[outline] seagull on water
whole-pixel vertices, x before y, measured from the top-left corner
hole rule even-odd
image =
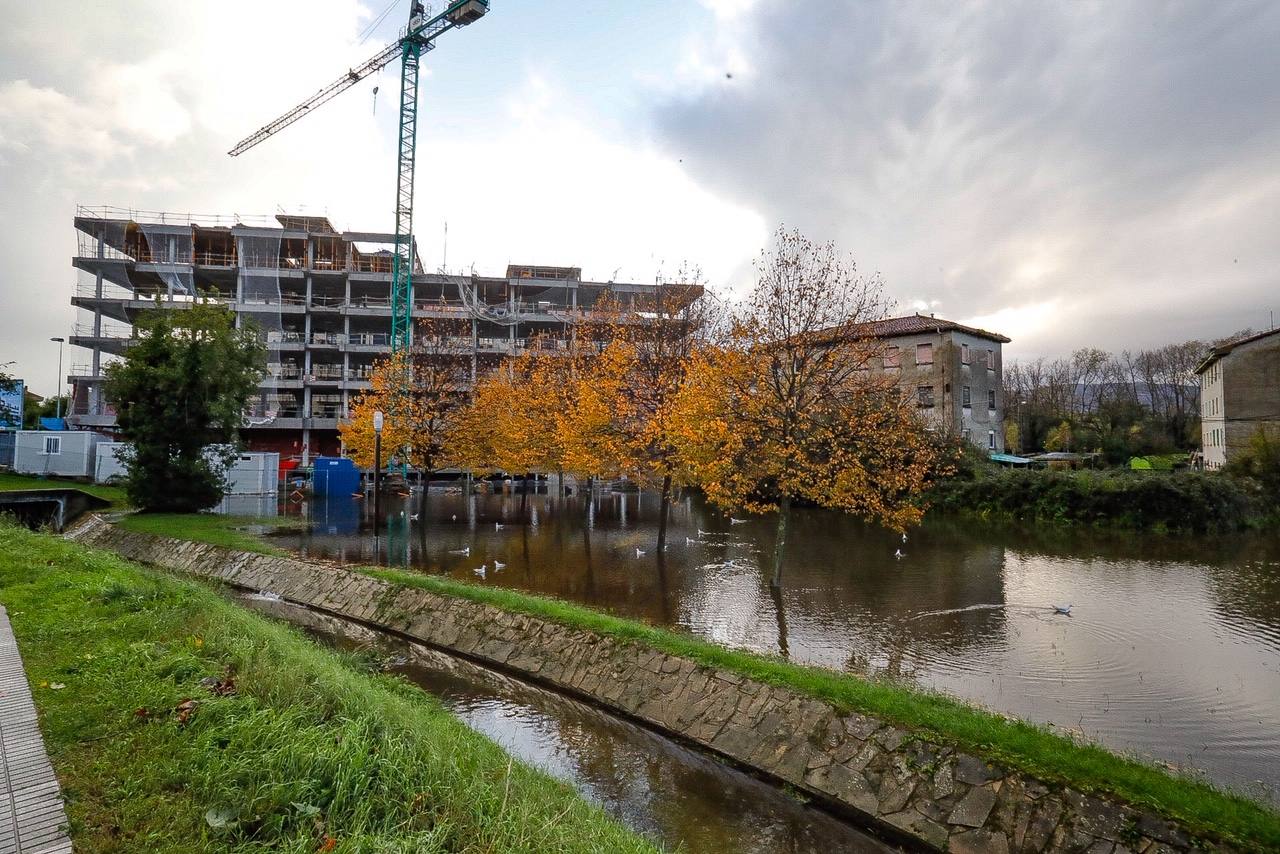
[[[638,547],[635,550],[636,558],[640,558],[646,554],[646,552]]]
[[[733,525],[746,523],[749,520],[730,517],[729,521]]]
[[[898,548],[895,552],[894,557],[899,560],[905,556],[903,552]]]
[[[487,568],[487,564],[482,564],[480,567],[473,570],[474,574],[483,579],[486,577]]]
[[[411,521],[418,521],[420,517],[420,514],[415,513],[410,515],[409,517]]]
[[[501,523],[495,522],[495,530],[502,530],[505,526]]]
[[[687,546],[696,544],[699,541],[690,537],[686,537],[686,544]]]
[[[449,552],[452,554],[456,554],[465,556],[469,556],[470,552],[470,548],[469,546],[462,549],[452,550]]]
[[[495,560],[494,563],[494,572],[499,571],[505,568],[506,564],[502,562]]]
[[[1056,614],[1071,616],[1072,604],[1063,605],[1057,604],[1052,606],[1053,612]]]
[[[902,537],[902,543],[906,543],[908,539],[906,532],[903,532]]]
[[[451,518],[452,518],[452,521],[456,521],[457,519],[457,515],[455,514],[453,514]]]

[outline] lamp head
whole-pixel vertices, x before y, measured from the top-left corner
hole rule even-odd
[[[65,342],[65,338],[61,337],[51,337],[49,340],[52,342],[61,343]]]
[[[376,433],[380,433],[382,431],[384,424],[384,415],[382,411],[375,411],[373,415],[373,426]]]

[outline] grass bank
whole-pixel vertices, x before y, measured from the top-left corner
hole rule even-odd
[[[64,478],[48,478],[4,472],[0,472],[0,492],[36,489],[75,488],[108,501],[115,507],[128,507],[128,500],[123,488],[115,486],[86,483]]]
[[[970,478],[955,478],[938,483],[930,493],[932,512],[1049,523],[1107,526],[1158,531],[1221,532],[1268,524],[1266,504],[1252,484],[1220,473],[1107,470],[1100,471],[996,470],[981,468]]]
[[[305,527],[305,520],[282,517],[264,517],[240,516],[206,513],[185,514],[165,513],[134,513],[121,518],[116,524],[126,530],[149,534],[212,544],[238,550],[279,556],[287,552],[266,542],[259,536],[269,530]]]
[[[655,849],[577,797],[571,789],[517,762],[444,711],[434,700],[402,682],[362,670],[355,659],[322,649],[298,634],[225,601],[208,588],[150,571],[108,554],[0,523],[0,600],[9,610],[40,712],[42,731],[66,796],[76,850],[111,852],[248,851],[650,851]]]
[[[1245,846],[1280,850],[1280,815],[1249,799],[1228,794],[1196,780],[1174,776],[1152,766],[1122,757],[1096,745],[1077,742],[1038,726],[985,711],[940,694],[732,650],[689,636],[560,601],[507,589],[474,585],[454,580],[390,569],[366,568],[361,571],[387,581],[499,607],[646,646],[825,700],[840,708],[869,714],[933,738],[1021,769],[1045,781],[1062,783],[1093,792],[1110,792],[1138,805],[1148,806],[1185,823],[1191,829],[1215,834]]]

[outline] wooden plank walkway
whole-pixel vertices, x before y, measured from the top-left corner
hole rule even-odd
[[[6,610],[0,605],[0,854],[71,854],[72,846],[66,834],[67,821],[58,783],[46,753],[38,727],[35,707]]]

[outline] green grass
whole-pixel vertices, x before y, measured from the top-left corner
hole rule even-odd
[[[244,529],[251,527],[294,528],[306,523],[286,517],[262,517],[240,516],[206,513],[187,514],[169,513],[134,513],[121,518],[116,524],[123,529],[136,532],[206,543],[238,550],[278,556],[287,553],[264,542],[259,535]]]
[[[89,483],[83,483],[69,479],[51,477],[47,478],[9,473],[0,473],[0,492],[34,489],[75,488],[108,501],[115,507],[128,507],[128,500],[122,487]]]
[[[1107,792],[1178,819],[1194,830],[1218,835],[1241,845],[1280,850],[1280,814],[1244,797],[1225,793],[1200,781],[1174,776],[1160,769],[1117,755],[1097,745],[1075,741],[1027,722],[1006,718],[943,695],[884,681],[878,681],[733,650],[689,636],[560,601],[516,591],[390,569],[364,568],[363,572],[380,579],[527,614],[648,647],[825,700],[839,708],[869,714],[930,737],[1020,769],[1047,782],[1058,782],[1091,792]]]
[[[366,671],[357,659],[322,649],[292,629],[266,620],[222,599],[212,589],[141,568],[113,555],[0,523],[0,600],[10,612],[40,715],[42,732],[65,793],[76,850],[103,852],[272,851],[292,852],[545,851],[652,851],[653,847],[580,799],[571,789],[518,762],[452,717],[430,697],[402,682]],[[221,697],[199,684],[202,677],[234,676],[235,693]],[[195,711],[184,724],[177,710],[190,698]]]

